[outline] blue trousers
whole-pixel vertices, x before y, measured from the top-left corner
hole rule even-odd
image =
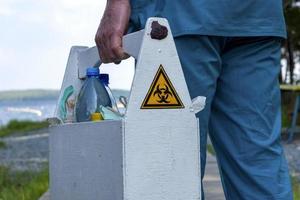
[[[224,191],[227,200],[293,200],[287,163],[280,143],[281,121],[280,93],[278,79],[280,67],[281,39],[273,37],[256,37],[234,38],[211,36],[189,35],[174,38],[191,97],[202,96],[208,97],[205,109],[196,115],[200,120],[201,150],[201,174],[203,179],[205,168],[207,134],[209,134],[215,150]]]

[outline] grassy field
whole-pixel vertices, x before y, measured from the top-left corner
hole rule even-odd
[[[216,154],[214,149],[212,145],[211,144],[207,144],[207,151],[211,154],[215,156],[215,154]]]
[[[48,168],[40,172],[36,172],[28,171],[20,172],[12,171],[8,168],[0,166],[0,200],[37,200],[48,188]],[[14,120],[10,122],[5,126],[0,128],[0,137],[8,136],[13,133],[23,133],[23,132],[35,130],[48,127],[48,123],[44,121],[40,122],[26,121],[18,121]],[[0,141],[0,148],[6,148],[6,144],[2,141]]]
[[[290,120],[288,116],[288,111],[287,106],[283,105],[282,106],[282,127],[289,127],[291,122],[290,123],[291,118]]]
[[[0,128],[0,137],[8,136],[9,135],[13,133],[21,133],[25,132],[39,129],[48,127],[49,126],[48,122],[44,121],[30,121],[28,120],[24,121],[12,120],[5,126]]]
[[[13,172],[8,169],[4,167],[0,167],[0,200],[38,200],[41,195],[47,190],[49,185],[48,182],[49,177],[48,176],[48,168],[40,172],[32,172],[28,171],[22,172]]]
[[[299,180],[298,180],[294,177],[292,177],[293,190],[294,196],[294,200],[300,200],[300,184]]]
[[[2,141],[0,141],[0,149],[6,148],[6,143]]]

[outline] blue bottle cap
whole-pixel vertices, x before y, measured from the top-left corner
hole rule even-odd
[[[99,76],[100,70],[99,72],[99,68],[95,67],[89,67],[88,69],[87,67],[86,75],[89,76]]]
[[[100,74],[100,79],[104,84],[108,85],[109,83],[109,74]]]

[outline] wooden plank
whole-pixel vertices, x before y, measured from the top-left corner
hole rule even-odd
[[[300,90],[300,85],[292,85],[282,84],[281,86],[280,84],[280,89],[286,91],[294,91],[299,92]]]
[[[194,112],[190,108],[192,104],[178,56],[172,34],[170,28],[166,19],[158,18],[150,18],[147,23],[133,82],[125,119],[125,136],[124,141],[125,153],[124,166],[126,166],[124,180],[125,185],[124,198],[129,200],[197,200],[201,199],[200,157],[199,134],[198,123]],[[165,108],[153,109],[140,109],[143,103],[159,69],[162,65],[168,77],[184,106],[170,109]],[[167,28],[169,33],[165,39],[159,40],[150,39],[151,26],[153,21],[156,21]]]
[[[111,121],[106,121],[82,123],[61,125],[52,127],[50,130],[50,188],[52,200],[109,200],[123,200],[123,164],[122,125],[122,121]]]

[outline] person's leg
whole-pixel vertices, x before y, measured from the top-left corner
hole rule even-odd
[[[220,57],[221,45],[222,38],[217,37],[199,36],[183,36],[181,37],[175,38],[175,42],[187,84],[192,99],[193,98],[199,96],[203,96],[207,97],[206,105],[204,110],[200,112],[197,116],[200,122],[201,154],[201,178],[203,178],[205,168],[206,156],[206,150],[207,128],[211,102],[215,92],[216,85],[216,81],[219,75],[221,67],[221,61]],[[202,200],[204,200],[203,191],[202,192]]]
[[[215,96],[212,105],[211,116],[209,126],[209,133],[216,151],[221,176],[226,199],[231,200],[292,200],[292,194],[287,164],[284,155],[283,149],[280,143],[281,126],[280,93],[278,79],[278,75],[280,68],[280,58],[281,41],[277,38],[268,37],[266,38],[234,38],[228,39],[226,47],[223,51],[222,56],[222,71],[218,80]]]

